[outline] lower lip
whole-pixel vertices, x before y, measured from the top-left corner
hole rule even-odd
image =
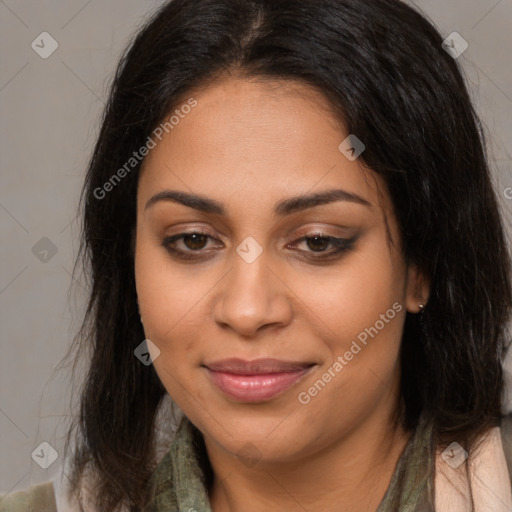
[[[283,393],[294,385],[311,370],[311,367],[291,372],[287,372],[257,375],[242,375],[213,371],[207,368],[209,374],[214,384],[226,395],[236,400],[246,402],[260,402],[269,400]]]

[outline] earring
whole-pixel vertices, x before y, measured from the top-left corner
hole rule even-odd
[[[425,309],[426,303],[418,303],[419,311],[417,318],[419,322],[419,326],[421,338],[421,342],[427,347],[429,341],[428,328],[427,324],[424,317],[425,315]]]

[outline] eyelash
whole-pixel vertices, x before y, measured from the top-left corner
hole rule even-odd
[[[327,240],[334,248],[334,250],[328,251],[305,251],[315,254],[320,254],[320,256],[312,256],[311,259],[319,261],[324,260],[344,252],[352,250],[357,236],[355,236],[350,239],[339,238],[326,235],[320,232],[313,232],[296,240],[293,244],[307,241],[309,239],[319,238],[322,240]],[[195,235],[200,235],[205,236],[209,239],[216,240],[207,233],[200,230],[187,232],[167,237],[163,240],[162,245],[173,256],[182,260],[196,260],[201,258],[201,253],[204,249],[184,251],[171,246],[171,244],[175,244],[178,240],[182,239],[186,236]]]

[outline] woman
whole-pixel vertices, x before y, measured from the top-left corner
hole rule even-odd
[[[33,498],[34,510],[68,509],[74,501],[76,510],[187,511],[430,511],[507,510],[512,507],[511,484],[507,464],[512,464],[510,417],[502,415],[503,363],[511,305],[510,261],[486,158],[483,136],[456,61],[443,49],[441,36],[421,15],[398,0],[175,0],[165,5],[140,31],[120,63],[84,187],[83,255],[91,265],[92,291],[78,351],[90,351],[91,359],[76,429],[70,432],[69,496],[54,495],[50,484],[28,491],[48,494],[46,498]],[[156,416],[172,412],[168,396],[183,414],[173,441],[162,445],[155,426],[171,433],[170,423]],[[3,502],[29,501],[29,492]]]

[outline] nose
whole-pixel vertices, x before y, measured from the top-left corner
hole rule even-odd
[[[291,292],[277,270],[270,267],[264,252],[255,261],[248,263],[237,254],[234,254],[232,267],[216,289],[216,295],[214,299],[213,313],[214,319],[223,329],[231,329],[241,336],[250,337],[255,335],[263,329],[283,327],[291,322],[292,316]]]

